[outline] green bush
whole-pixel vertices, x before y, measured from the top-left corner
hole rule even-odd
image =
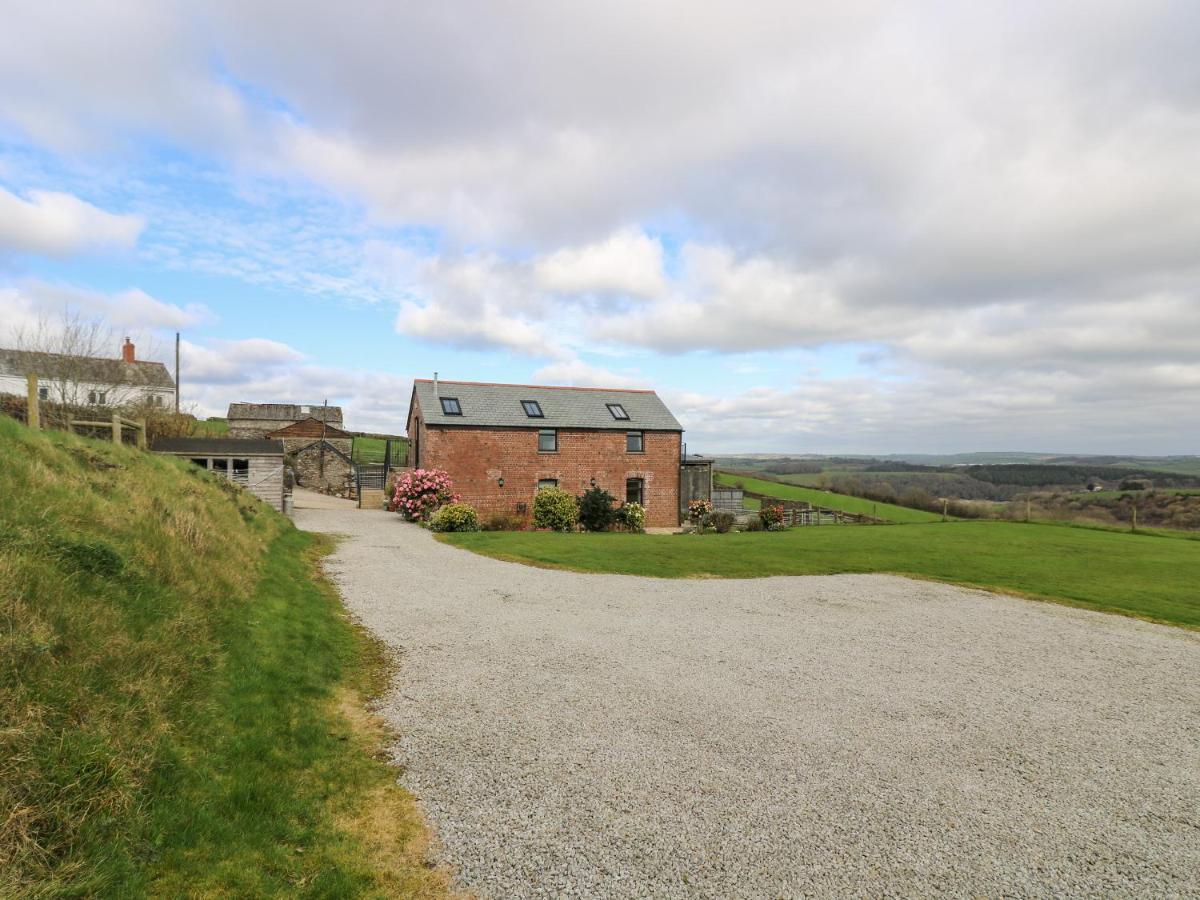
[[[578,498],[578,520],[585,530],[595,532],[605,531],[612,526],[616,519],[616,511],[613,505],[615,498],[605,490],[599,487],[592,487]]]
[[[645,528],[645,509],[640,503],[624,503],[616,512],[617,522],[631,532],[642,532]]]
[[[533,504],[533,523],[536,528],[565,532],[573,530],[578,518],[578,505],[574,496],[561,488],[543,488],[536,493]]]
[[[520,531],[525,529],[527,522],[525,517],[513,514],[503,513],[490,516],[486,521],[481,524],[481,531]]]
[[[451,503],[440,507],[433,515],[430,520],[429,526],[432,531],[439,532],[474,532],[480,530],[477,512],[472,506],[464,503]]]
[[[720,510],[711,514],[711,522],[714,529],[719,533],[727,533],[731,531],[736,520],[735,515],[728,511]]]

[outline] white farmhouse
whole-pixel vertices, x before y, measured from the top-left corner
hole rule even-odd
[[[176,384],[163,363],[136,359],[134,344],[126,337],[120,358],[87,357],[23,350],[0,349],[0,392],[24,396],[27,389],[27,375],[38,375],[40,399],[71,405],[118,406],[133,404],[148,404],[156,407],[175,408]]]

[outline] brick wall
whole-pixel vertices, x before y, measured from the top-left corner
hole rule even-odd
[[[556,479],[560,487],[576,495],[588,490],[592,478],[622,502],[626,495],[626,479],[643,478],[647,521],[649,527],[672,527],[679,524],[680,434],[669,432],[645,432],[644,453],[627,453],[625,432],[558,429],[558,451],[553,453],[538,452],[538,429],[491,429],[464,427],[430,427],[420,423],[420,467],[446,469],[463,501],[475,506],[484,517],[496,513],[518,514],[518,504],[524,503],[528,514],[539,479]]]

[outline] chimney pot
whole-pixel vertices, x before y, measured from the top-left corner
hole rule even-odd
[[[126,337],[122,350],[122,354],[124,362],[129,363],[133,363],[136,361],[135,354],[135,346],[131,341],[129,337]]]

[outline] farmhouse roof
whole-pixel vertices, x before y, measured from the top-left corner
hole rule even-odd
[[[127,362],[122,359],[74,356],[70,355],[0,348],[0,374],[22,377],[32,374],[47,380],[64,380],[101,385],[124,385],[173,389],[175,384],[165,365],[161,362],[141,361]]]
[[[683,431],[682,427],[655,392],[647,390],[459,382],[438,380],[436,393],[433,380],[417,379],[414,383],[413,396],[427,425],[463,425],[493,427],[555,427],[589,429]],[[457,399],[461,414],[446,414],[441,398]],[[524,406],[529,401],[536,403],[543,416],[528,416]],[[627,418],[618,418],[618,412],[623,410]]]
[[[323,422],[311,416],[268,433],[267,437],[272,438],[306,437],[345,438],[352,438],[351,434],[328,422]]]
[[[269,403],[236,402],[229,405],[226,419],[255,420],[285,420],[298,421],[309,417],[320,421],[342,423],[342,407],[334,406]]]
[[[199,456],[213,455],[228,456],[283,456],[284,452],[282,441],[276,440],[224,438],[196,437],[163,438],[153,442],[151,449],[156,452],[179,454],[193,454]]]

